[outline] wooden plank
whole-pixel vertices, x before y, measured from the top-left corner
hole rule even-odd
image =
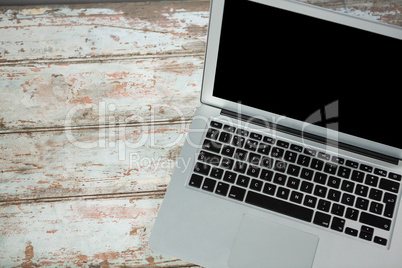
[[[123,57],[135,55],[145,55],[156,54],[161,55],[174,53],[203,52],[209,15],[209,1],[196,1],[136,2],[89,5],[85,4],[64,6],[59,5],[34,7],[0,7],[0,63],[16,64],[20,61],[27,62],[37,60],[43,60],[68,59],[72,60],[93,58],[102,59],[106,56],[117,55]]]
[[[69,64],[52,64],[48,65],[34,64],[28,67],[12,66],[6,66],[0,67],[0,132],[5,133],[30,128],[37,128],[64,127],[145,122],[156,121],[163,121],[168,122],[176,119],[191,118],[195,110],[199,105],[199,99],[203,67],[203,57],[195,56],[175,57],[141,59],[95,63]]]
[[[334,10],[338,12],[344,13],[364,19],[376,21],[397,26],[402,27],[402,0],[382,0],[378,1],[366,0],[302,0],[302,1],[310,4],[315,5]]]
[[[0,206],[0,267],[47,267],[51,266],[76,267],[114,267],[118,266],[143,267],[195,267],[195,266],[151,250],[148,246],[148,239],[162,200],[160,196],[155,198],[142,200],[125,198],[82,200],[70,200],[66,202],[36,203],[32,204]]]
[[[103,128],[45,132],[19,133],[3,135],[0,141],[0,202],[17,203],[35,202],[39,200],[57,200],[61,197],[69,199],[77,197],[103,196],[113,194],[132,194],[148,192],[157,194],[164,192],[170,180],[174,167],[178,165],[190,168],[188,161],[178,158],[186,134],[188,130],[188,122],[181,121],[167,125],[142,125],[135,127],[120,126],[116,128]]]

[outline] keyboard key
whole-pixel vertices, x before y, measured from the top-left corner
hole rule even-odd
[[[373,171],[373,167],[369,166],[370,165],[361,164],[360,166],[360,170],[364,171],[365,172],[371,173]]]
[[[362,223],[379,228],[384,230],[389,231],[391,226],[391,220],[378,216],[364,212],[362,212],[359,221]]]
[[[274,159],[269,157],[262,157],[261,162],[261,166],[262,166],[266,168],[271,169],[273,167],[274,163]]]
[[[365,174],[365,173],[355,170],[352,173],[351,180],[358,182],[363,182]]]
[[[198,158],[198,160],[208,164],[215,165],[215,166],[219,165],[221,158],[221,156],[205,151],[200,151]]]
[[[237,177],[237,174],[233,172],[229,171],[226,171],[224,175],[223,180],[227,182],[234,183]]]
[[[210,170],[211,166],[209,166],[209,165],[198,162],[197,162],[194,168],[194,172],[196,172],[204,175],[208,175],[208,174]]]
[[[261,154],[268,155],[270,151],[271,147],[271,146],[265,143],[260,143],[258,146],[257,152]]]
[[[284,158],[287,161],[293,163],[296,161],[298,154],[294,152],[290,151],[286,151]]]
[[[279,160],[278,159],[275,163],[274,168],[274,170],[281,172],[285,172],[286,171],[287,163]]]
[[[213,167],[210,173],[210,176],[215,179],[221,179],[223,174],[224,170],[220,168]]]
[[[332,203],[326,200],[322,199],[320,199],[318,203],[317,208],[318,209],[322,211],[329,212],[330,208]]]
[[[304,194],[300,193],[301,192],[292,191],[290,198],[290,201],[300,204],[302,203],[303,198]]]
[[[279,187],[277,192],[276,195],[279,198],[284,199],[288,199],[288,198],[290,191],[289,189],[283,187]]]
[[[226,196],[228,192],[229,188],[229,184],[224,183],[222,182],[218,182],[218,184],[216,188],[215,193],[223,196]]]
[[[387,171],[381,169],[375,168],[374,170],[374,174],[385,177],[387,176]]]
[[[240,201],[243,201],[244,197],[246,193],[246,191],[245,189],[234,186],[231,187],[231,188],[228,196],[233,199]]]
[[[369,174],[366,175],[365,184],[373,187],[377,187],[378,182],[379,178],[379,177]]]
[[[226,156],[232,157],[234,153],[235,149],[236,148],[228,145],[224,145],[226,146],[223,146],[221,153]]]
[[[210,139],[215,140],[218,138],[220,132],[219,131],[219,130],[213,128],[209,128],[207,132],[206,137]]]
[[[222,126],[223,124],[219,122],[213,121],[211,121],[210,123],[210,127],[211,126],[215,128],[219,128],[218,129],[222,128]]]
[[[333,162],[341,165],[344,164],[345,160],[345,159],[342,158],[337,156],[333,156],[331,160]]]
[[[313,222],[314,224],[327,228],[330,226],[331,216],[327,214],[320,212],[316,212],[315,215]]]
[[[243,137],[238,136],[234,136],[232,140],[232,143],[230,143],[234,146],[242,148],[245,142],[245,138]]]
[[[238,160],[245,161],[247,159],[248,153],[247,151],[241,149],[237,149],[235,153],[234,158]]]
[[[210,192],[213,192],[214,188],[216,184],[216,180],[210,179],[211,178],[206,178],[204,181],[203,186],[202,184],[202,189]]]
[[[338,189],[339,188],[341,183],[341,179],[333,176],[330,176],[327,183],[328,186],[334,188]]]
[[[249,163],[253,165],[258,165],[260,162],[261,156],[258,154],[253,153],[249,153],[248,160]]]
[[[274,144],[275,143],[275,139],[271,138],[273,137],[264,136],[263,139],[263,141],[270,144]]]
[[[324,172],[334,175],[335,175],[338,167],[337,165],[329,163],[326,163],[324,168]]]
[[[368,209],[369,200],[362,198],[358,197],[356,200],[355,207],[359,209],[366,210]]]
[[[250,165],[249,166],[247,171],[247,175],[254,177],[258,177],[260,172],[261,168],[256,166]]]
[[[299,155],[297,162],[298,164],[303,166],[308,167],[311,160],[311,157],[303,155]]]
[[[331,228],[331,229],[336,231],[343,232],[345,224],[345,220],[341,218],[335,217],[334,217],[332,221]]]
[[[345,206],[338,204],[334,203],[332,206],[331,213],[338,216],[343,216],[345,210]]]
[[[220,136],[219,137],[219,141],[225,143],[229,143],[231,140],[232,136],[233,135],[227,132],[221,132]]]
[[[346,167],[339,167],[337,174],[340,177],[345,178],[349,178],[351,171],[351,169]]]
[[[368,193],[368,189],[370,189],[366,186],[361,184],[357,184],[355,190],[355,194],[356,194],[360,196],[366,197]]]
[[[247,166],[249,166],[245,163],[240,161],[236,161],[234,166],[233,170],[240,173],[245,173],[247,169]]]
[[[357,209],[351,208],[347,208],[346,211],[345,216],[348,220],[349,219],[356,221],[358,220],[359,212]]]
[[[383,202],[385,203],[384,216],[391,218],[393,217],[395,207],[396,203],[397,197],[396,195],[388,193],[385,193],[384,195]]]
[[[372,188],[370,191],[369,196],[369,198],[375,200],[380,201],[382,197],[383,193],[381,190],[376,189]]]
[[[303,168],[301,172],[300,177],[307,180],[312,180],[314,173],[315,172],[309,169]]]
[[[260,176],[260,180],[261,179],[268,181],[271,181],[274,173],[273,171],[265,169],[262,169]]]
[[[314,157],[316,154],[316,150],[308,148],[305,148],[304,150],[304,154]]]
[[[297,166],[290,164],[287,171],[287,174],[294,176],[298,176],[300,172],[300,168],[301,167]]]
[[[322,152],[319,152],[317,157],[324,160],[329,161],[331,157],[330,155]]]
[[[394,181],[389,180],[384,178],[382,178],[380,182],[379,188],[395,193],[398,193],[399,189],[399,183]]]
[[[277,146],[281,147],[286,149],[290,147],[288,146],[291,145],[287,142],[280,140],[277,141]]]
[[[254,140],[248,139],[245,144],[244,147],[244,148],[252,151],[256,151],[258,147],[258,142]]]
[[[249,135],[249,131],[242,129],[237,129],[236,133],[242,136],[248,136]]]
[[[303,151],[303,147],[298,145],[292,144],[291,146],[290,144],[290,149],[297,152],[302,152]]]
[[[401,179],[402,175],[394,173],[390,172],[392,173],[389,173],[388,178],[399,181],[401,181]]]
[[[345,235],[346,234],[356,237],[358,236],[358,230],[348,227],[346,227],[345,231]]]
[[[313,196],[307,195],[306,194],[303,204],[308,207],[315,208],[317,202],[317,198]]]
[[[232,126],[226,125],[224,125],[223,130],[228,131],[226,132],[231,132],[231,133],[235,132],[236,128]]]
[[[341,190],[351,193],[353,192],[355,185],[355,183],[351,181],[347,180],[343,180],[341,187]]]
[[[381,237],[375,236],[373,241],[378,244],[385,246],[387,245],[387,239]]]
[[[369,211],[375,214],[382,215],[382,213],[384,206],[383,204],[376,202],[372,201],[374,202],[371,202],[370,206]]]
[[[276,173],[274,176],[273,182],[280,185],[285,185],[285,184],[287,177],[288,176],[284,176],[286,175],[280,173]]]
[[[255,179],[252,179],[251,183],[250,184],[250,189],[257,191],[261,191],[263,184],[264,184],[263,181]]]
[[[314,182],[324,185],[326,184],[327,179],[327,175],[319,172],[316,172],[314,178]]]
[[[306,193],[312,193],[314,185],[315,184],[305,181],[303,181],[301,185],[300,190]]]
[[[349,195],[351,194],[344,193],[342,196],[341,203],[346,205],[353,206],[355,200],[355,196],[353,195]]]
[[[287,187],[294,189],[298,190],[296,189],[298,189],[300,184],[300,180],[296,178],[292,177],[289,177],[288,181],[287,182]]]
[[[255,139],[260,141],[261,140],[263,136],[260,134],[252,132],[251,134],[250,132],[250,138]]]
[[[308,222],[311,222],[313,216],[314,210],[310,209],[291,203],[260,194],[255,192],[249,191],[246,197],[245,202],[253,205],[276,212]]]
[[[265,183],[263,190],[263,192],[270,195],[274,195],[276,190],[277,186],[269,183]]]
[[[280,148],[276,147],[273,147],[271,151],[271,156],[277,158],[281,158],[283,156],[284,152],[284,150]]]
[[[346,166],[354,168],[358,168],[359,164],[357,162],[349,160],[347,160],[345,164]]]
[[[230,158],[223,157],[221,161],[221,165],[220,166],[226,169],[230,169],[228,170],[232,169],[232,168],[234,164],[234,160]]]
[[[326,195],[328,190],[326,187],[320,185],[316,185],[314,189],[314,195],[320,197],[325,198]]]
[[[222,147],[222,144],[217,142],[206,139],[205,139],[203,143],[202,149],[210,151],[217,153],[219,153]]]
[[[248,187],[248,186],[250,179],[249,177],[243,175],[239,175],[237,180],[236,183],[238,185],[244,187]]]
[[[328,193],[327,199],[328,198],[330,200],[337,202],[339,202],[341,196],[341,192],[333,189],[330,189]]]
[[[317,159],[312,159],[312,161],[310,167],[316,170],[322,171],[320,170],[322,170],[324,165],[324,161]]]
[[[200,188],[202,183],[203,177],[199,175],[195,174],[193,174],[190,179],[189,184],[191,186],[196,188]]]

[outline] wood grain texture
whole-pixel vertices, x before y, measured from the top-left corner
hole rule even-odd
[[[199,56],[176,57],[127,60],[122,60],[99,63],[32,65],[28,67],[14,66],[4,66],[0,68],[0,131],[4,133],[29,128],[65,127],[127,123],[158,121],[163,120],[167,122],[175,118],[191,118],[199,102],[203,63],[203,57]]]
[[[164,192],[169,182],[174,167],[179,164],[185,167],[189,162],[177,161],[188,127],[188,122],[179,122],[173,124],[165,125],[143,125],[135,127],[123,125],[117,128],[102,128],[8,134],[3,136],[0,140],[0,203],[9,201],[15,203],[38,200],[51,200],[62,197],[66,198],[110,195],[115,194],[154,192]]]
[[[203,0],[169,1],[147,2],[0,7],[0,267],[196,267],[190,264],[150,250],[147,241],[174,167],[189,164],[177,159],[193,114],[198,106],[209,12],[209,1]],[[335,0],[302,0],[304,2],[365,18],[401,26],[401,1]]]
[[[70,200],[66,202],[39,203],[19,205],[0,206],[1,227],[0,232],[0,267],[6,267],[112,267],[132,266],[149,267],[191,267],[191,265],[176,259],[164,256],[148,248],[147,242],[161,203],[161,196],[156,196],[150,199],[112,198],[92,200]]]

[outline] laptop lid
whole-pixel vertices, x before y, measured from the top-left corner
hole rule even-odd
[[[245,115],[272,123],[275,129],[282,129],[314,139],[332,143],[346,149],[363,153],[396,164],[402,157],[402,140],[399,133],[400,102],[398,95],[399,79],[398,64],[402,61],[402,56],[398,51],[402,44],[402,28],[334,12],[302,3],[280,0],[233,0],[229,1],[213,0],[211,6],[211,18],[206,55],[201,102],[224,109],[233,113]]]

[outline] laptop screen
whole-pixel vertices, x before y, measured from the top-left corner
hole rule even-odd
[[[402,149],[402,136],[400,129],[401,108],[399,92],[401,88],[401,78],[400,65],[402,61],[400,50],[402,44],[400,40],[287,11],[245,0],[228,0],[225,5],[216,74],[213,95],[225,99],[261,109],[280,115],[330,128],[349,134],[396,147]]]

